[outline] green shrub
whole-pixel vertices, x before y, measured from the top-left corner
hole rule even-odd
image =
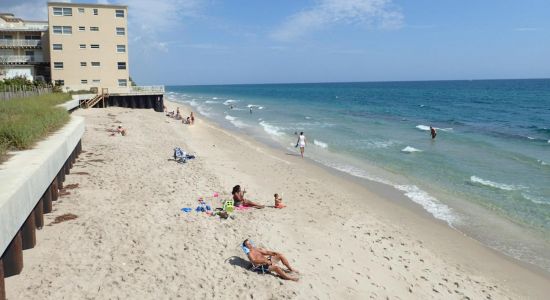
[[[66,110],[55,106],[70,100],[70,95],[66,94],[47,94],[41,96],[9,100],[7,101],[0,101],[0,159],[5,156],[6,152],[10,150],[21,150],[30,148],[37,142],[58,129],[68,122],[70,117]]]

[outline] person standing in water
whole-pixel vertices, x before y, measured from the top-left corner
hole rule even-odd
[[[436,129],[431,126],[430,127],[430,132],[432,139],[435,139],[437,134]]]
[[[301,155],[302,159],[304,156],[304,152],[306,144],[306,137],[305,137],[303,132],[300,132],[297,143],[300,148]]]

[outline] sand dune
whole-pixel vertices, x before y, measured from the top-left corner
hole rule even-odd
[[[81,110],[75,113],[86,117],[86,132],[82,142],[84,151],[64,184],[79,184],[54,204],[54,212],[47,216],[46,224],[53,222],[54,217],[69,213],[77,215],[76,219],[46,226],[37,235],[38,247],[25,252],[25,267],[21,275],[6,279],[8,299],[109,299],[113,298],[158,299],[180,298],[255,299],[285,298],[310,299],[412,299],[515,299],[523,297],[541,299],[550,294],[548,278],[506,259],[442,224],[385,199],[346,177],[222,129],[199,118],[195,126],[187,126],[153,111],[109,108]],[[226,197],[234,184],[244,185],[249,199],[273,206],[273,192],[283,193],[287,208],[237,211],[234,219],[223,220],[200,213],[182,213],[181,208],[198,206],[198,197],[204,197],[211,206],[220,207],[220,201],[211,197],[215,191]],[[239,245],[246,238],[251,238],[259,245],[284,253],[301,273],[300,282],[286,282],[270,274],[262,275],[247,270],[249,265]],[[172,149],[175,145],[197,155],[197,159],[182,165],[171,160]],[[129,130],[127,136],[111,136],[105,131],[120,124]],[[168,103],[170,109],[176,104]]]

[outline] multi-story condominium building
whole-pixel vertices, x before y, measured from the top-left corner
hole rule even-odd
[[[55,83],[63,85],[65,90],[89,90],[96,87],[100,92],[107,88],[109,93],[122,93],[128,90],[130,84],[129,77],[127,25],[127,6],[56,2],[48,2],[49,39],[51,71],[51,80]]]
[[[6,13],[0,13],[0,80],[7,78],[12,78],[18,76],[24,76],[31,80],[39,79],[49,81],[49,64],[48,41],[48,23],[45,21],[27,21],[16,17],[12,14]]]

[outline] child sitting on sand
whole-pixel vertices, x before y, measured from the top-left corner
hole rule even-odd
[[[283,208],[287,206],[282,203],[282,197],[281,197],[276,193],[275,192],[274,197],[275,203],[274,208]]]

